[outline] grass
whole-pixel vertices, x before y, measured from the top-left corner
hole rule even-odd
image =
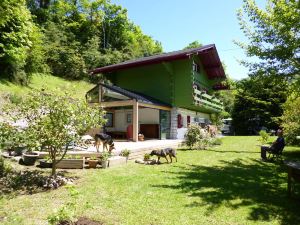
[[[300,200],[296,198],[287,198],[287,177],[286,168],[280,163],[268,163],[260,161],[259,142],[259,137],[225,137],[222,145],[206,150],[196,151],[178,150],[178,163],[147,166],[131,162],[126,166],[104,170],[69,170],[72,174],[76,174],[79,178],[75,186],[79,193],[76,199],[71,197],[66,186],[57,190],[44,192],[31,195],[5,196],[0,200],[0,223],[5,224],[47,224],[47,217],[63,206],[75,200],[76,205],[75,215],[84,216],[110,224],[219,224],[300,224],[300,216],[299,212]],[[284,158],[300,159],[300,147],[285,147]]]
[[[31,90],[40,90],[43,88],[47,90],[59,92],[63,93],[63,92],[67,91],[73,96],[77,98],[84,98],[86,92],[91,89],[94,85],[90,83],[83,81],[71,81],[61,78],[49,75],[41,74],[34,74],[30,83],[28,87],[20,86],[3,79],[0,79],[0,96],[9,93],[14,94],[18,96],[22,96],[26,94]]]

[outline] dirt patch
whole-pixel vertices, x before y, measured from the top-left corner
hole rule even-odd
[[[82,217],[77,220],[79,221],[74,222],[66,221],[62,221],[56,225],[104,225],[104,223],[102,222],[97,221],[93,220],[83,217]]]

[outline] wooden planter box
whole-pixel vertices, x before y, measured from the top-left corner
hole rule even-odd
[[[64,159],[60,161],[56,166],[57,168],[62,169],[82,169],[84,165],[84,160],[82,159]]]

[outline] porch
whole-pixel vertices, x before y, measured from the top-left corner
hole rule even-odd
[[[138,142],[139,138],[139,134],[143,134],[146,140],[149,139],[159,139],[161,140],[170,138],[171,116],[170,112],[172,108],[171,106],[156,99],[112,85],[100,83],[86,94],[87,103],[96,104],[105,109],[107,122],[103,128],[103,132],[111,135],[114,139],[121,138]]]
[[[131,153],[129,157],[129,159],[133,159],[142,158],[145,153],[149,153],[153,150],[157,150],[165,148],[176,148],[180,147],[183,142],[183,140],[177,139],[175,140],[168,139],[164,140],[148,140],[137,142],[128,141],[120,140],[114,140],[115,148],[113,152],[114,155],[118,155],[120,154],[122,150],[127,149],[131,151]],[[100,156],[101,153],[97,153],[96,148],[92,145],[87,148],[79,148],[77,147],[73,149],[68,151],[67,155],[74,155],[84,157]],[[44,157],[48,156],[48,152],[38,152],[40,158],[44,158]],[[102,145],[99,150],[102,151]]]

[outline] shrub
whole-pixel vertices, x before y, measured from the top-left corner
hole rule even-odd
[[[185,142],[187,146],[191,149],[196,148],[194,147],[201,149],[206,148],[206,147],[209,143],[209,138],[210,140],[209,134],[203,129],[199,126],[195,124],[192,124],[188,129],[187,133],[185,135]]]
[[[260,137],[260,140],[261,144],[266,144],[267,143],[270,136],[265,130],[261,130],[259,133]]]
[[[12,170],[12,168],[10,164],[7,164],[2,156],[0,156],[0,178],[6,176],[6,174],[10,173]]]
[[[130,155],[131,151],[127,149],[125,149],[121,151],[120,156],[127,157]]]

